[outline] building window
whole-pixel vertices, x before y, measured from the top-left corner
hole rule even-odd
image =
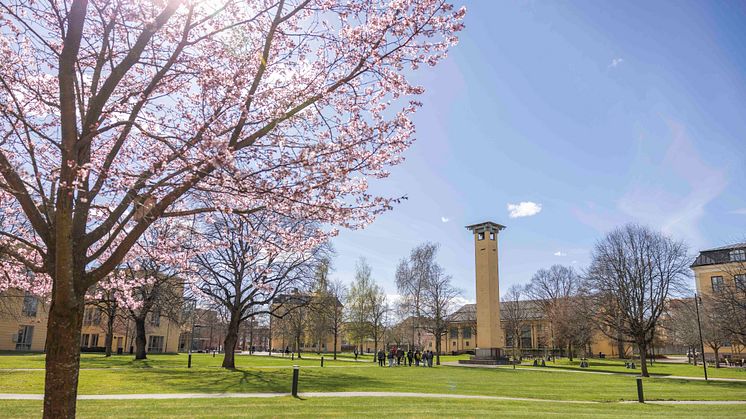
[[[150,323],[151,325],[156,327],[160,326],[160,319],[161,315],[160,314],[160,310],[156,308],[152,311],[151,316]]]
[[[471,338],[472,332],[470,327],[466,327],[462,329],[462,336],[464,339],[468,339]]]
[[[490,232],[489,237],[490,240],[493,241],[495,240],[495,234],[494,232]]]
[[[469,345],[469,341],[466,341],[465,344],[466,348],[467,347],[471,346]]]
[[[730,261],[734,262],[735,261],[746,261],[746,249],[735,249],[737,250],[732,250],[729,255],[730,257]]]
[[[746,292],[746,275],[742,274],[737,274],[739,275],[734,275],[734,279],[736,290],[743,291],[741,292]]]
[[[513,347],[513,338],[512,334],[506,334],[505,340],[506,344],[506,347]]]
[[[97,334],[92,334],[90,338],[90,347],[98,347],[99,339],[99,335]]]
[[[99,325],[101,321],[101,311],[96,307],[86,307],[84,313],[84,320],[83,318],[84,325]]]
[[[90,335],[88,334],[82,334],[81,337],[81,347],[87,348],[88,346],[89,348],[89,343]]]
[[[34,326],[20,326],[16,338],[16,350],[21,351],[26,351],[31,350],[31,346],[33,337]]]
[[[147,352],[154,352],[156,353],[163,352],[163,348],[164,338],[163,336],[154,336],[150,335],[148,341],[148,347]]]
[[[723,283],[723,277],[721,276],[714,276],[712,277],[711,278],[711,283],[713,292],[718,293],[722,291]]]
[[[452,341],[452,346],[455,347],[456,345],[456,341]]]
[[[29,317],[36,317],[37,313],[38,301],[37,297],[27,292],[26,292],[24,296],[22,312],[23,315]]]
[[[478,236],[478,240],[484,240],[485,236],[484,232],[479,232],[477,236]]]
[[[455,339],[458,338],[458,329],[456,328],[451,328],[450,331],[450,337],[451,339]]]
[[[531,348],[532,346],[532,340],[531,329],[528,325],[521,330],[521,339],[520,346],[523,348]]]

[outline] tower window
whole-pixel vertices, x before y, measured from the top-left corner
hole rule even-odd
[[[485,236],[484,232],[480,232],[479,234],[478,232],[478,240],[484,240]]]
[[[490,240],[493,241],[495,240],[495,234],[494,232],[490,232],[489,237]]]

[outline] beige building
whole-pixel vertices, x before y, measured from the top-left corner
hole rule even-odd
[[[44,351],[47,328],[47,306],[38,297],[18,289],[12,289],[0,294],[0,351],[32,351],[39,352]]]
[[[502,315],[500,331],[505,344],[502,349],[508,355],[512,354],[512,348],[519,348],[522,355],[541,355],[549,353],[559,354],[564,353],[565,349],[553,348],[549,322],[545,317],[538,303],[534,301],[520,301],[520,309],[526,311],[523,317],[525,320],[518,341],[509,333],[505,333],[506,315]],[[445,353],[474,353],[477,340],[477,304],[466,304],[460,308],[449,317],[449,330],[442,342],[442,348]],[[576,356],[581,355],[585,352],[592,354],[602,353],[606,356],[613,357],[619,357],[616,343],[599,331],[594,331],[590,346],[586,348],[576,348]],[[501,310],[507,310],[511,304],[517,304],[511,301],[501,303]],[[427,349],[435,349],[431,338],[426,340]]]
[[[271,336],[271,346],[274,351],[283,351],[287,349],[292,352],[310,352],[323,353],[334,352],[334,337],[329,324],[320,324],[316,315],[312,311],[319,308],[327,309],[314,295],[297,293],[285,294],[276,296],[273,303],[273,310],[276,316],[271,316],[269,328]],[[336,351],[342,352],[344,334],[341,330],[337,338]],[[373,350],[372,341],[368,348],[363,351]],[[342,306],[341,302],[337,301],[337,307],[341,310]]]
[[[737,243],[729,245],[701,251],[691,266],[695,276],[695,283],[698,294],[705,297],[716,296],[721,293],[729,292],[742,293],[746,294],[746,243]],[[734,340],[730,340],[718,351],[722,355],[740,355],[746,352],[746,348]],[[705,353],[713,353],[712,349],[705,345]]]
[[[48,304],[38,297],[23,291],[12,289],[0,294],[0,351],[23,351],[44,352],[48,318]],[[177,322],[161,315],[159,309],[148,315],[146,322],[146,350],[150,353],[177,352],[180,328]],[[106,316],[99,307],[90,304],[85,307],[80,345],[83,352],[104,352],[105,340],[107,324]],[[134,345],[134,322],[118,317],[115,322],[112,349],[115,353],[119,350],[127,354]]]

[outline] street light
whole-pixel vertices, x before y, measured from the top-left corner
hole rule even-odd
[[[695,292],[695,305],[698,325],[700,342],[701,347],[702,359],[704,371],[704,376],[706,381],[708,380],[707,371],[706,360],[705,356],[701,325],[699,310],[700,299]]]
[[[196,306],[197,302],[196,298],[191,299],[192,305],[191,315],[192,319],[192,325],[191,329],[189,346],[188,351],[188,368],[191,368],[192,360],[192,351],[194,340],[194,328],[199,326],[195,324],[196,312]]]

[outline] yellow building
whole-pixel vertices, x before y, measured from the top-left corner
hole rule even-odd
[[[0,351],[23,351],[44,352],[48,319],[48,304],[40,298],[21,290],[13,289],[0,294]],[[177,352],[180,329],[177,322],[161,315],[156,309],[153,313],[149,314],[146,323],[146,350],[153,353],[164,352]],[[83,352],[103,352],[105,345],[106,327],[106,316],[98,307],[89,304],[85,307],[80,345]],[[112,350],[116,353],[120,348],[124,354],[134,344],[134,322],[118,318],[115,323]]]
[[[334,352],[334,336],[331,323],[328,317],[333,307],[329,307],[327,303],[334,305],[334,302],[328,302],[320,301],[315,295],[295,293],[289,294],[284,294],[276,296],[273,302],[273,311],[275,315],[270,317],[271,346],[274,351],[283,351],[287,349],[292,352],[312,352],[323,353]],[[336,352],[342,351],[344,333],[340,330],[337,337]],[[336,301],[337,310],[342,310],[341,302]]]
[[[711,297],[726,292],[746,292],[746,243],[737,243],[721,247],[701,251],[691,266],[695,276],[695,283],[698,294],[704,297]],[[744,350],[743,346],[729,340],[719,351],[720,354],[742,354]],[[705,345],[705,352],[712,353],[712,349]]]
[[[0,294],[0,351],[33,351],[40,352],[44,350],[45,346],[48,313],[47,307],[38,297],[18,289],[12,289]]]
[[[519,348],[522,355],[534,355],[538,356],[549,353],[560,353],[561,349],[557,348],[552,351],[552,341],[549,322],[545,317],[537,301],[520,301],[520,309],[525,311],[523,318],[525,319],[518,342],[514,342],[514,337],[505,332],[507,320],[505,314],[501,315],[501,323],[500,332],[503,336],[504,345],[503,350],[507,355],[511,354],[514,347]],[[477,340],[477,304],[466,304],[453,313],[448,319],[449,329],[441,344],[444,353],[474,353]],[[581,355],[586,351],[591,356],[602,352],[605,356],[614,357],[619,357],[616,343],[599,331],[594,330],[590,346],[586,348],[578,348],[574,351],[576,356]],[[434,349],[433,339],[429,337],[425,339],[425,349]],[[501,310],[505,311],[509,309],[513,301],[501,302]],[[629,345],[625,345],[630,351]]]

